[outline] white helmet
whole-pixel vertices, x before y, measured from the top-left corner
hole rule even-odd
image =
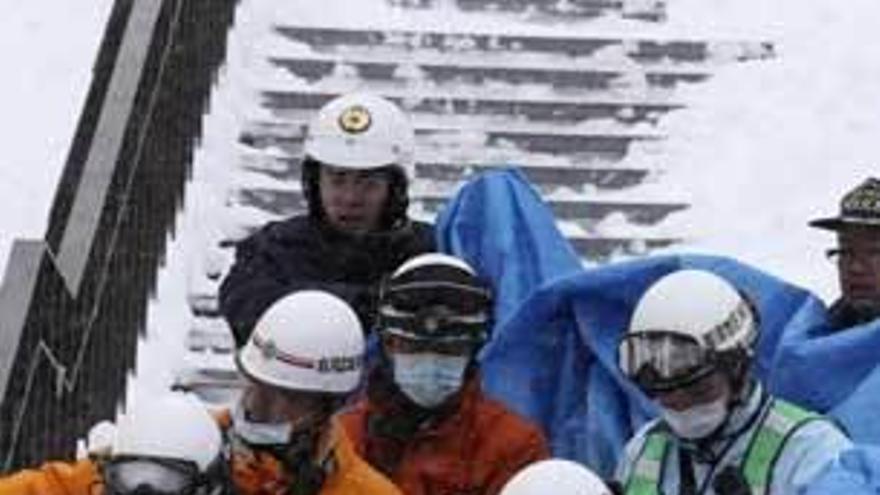
[[[586,467],[575,462],[561,459],[547,459],[530,464],[512,477],[505,485],[500,493],[504,495],[610,495],[613,493],[600,478]]]
[[[407,260],[396,269],[392,276],[392,278],[414,270],[432,265],[447,265],[458,269],[472,276],[476,276],[476,273],[470,265],[460,258],[447,254],[434,252],[436,253],[427,253],[415,256]]]
[[[666,390],[690,383],[716,369],[717,359],[720,355],[737,352],[744,357],[750,357],[757,334],[756,316],[750,303],[734,286],[719,276],[705,270],[685,269],[666,275],[651,286],[640,299],[633,313],[627,334],[619,348],[620,369],[648,390]]]
[[[352,93],[335,98],[323,106],[309,125],[303,154],[317,161],[341,168],[370,169],[394,165],[402,168],[407,178],[413,178],[415,142],[413,126],[406,114],[395,104],[381,97],[367,93]]]
[[[155,457],[193,461],[203,473],[220,454],[221,444],[221,433],[215,420],[198,400],[192,396],[176,393],[170,393],[160,397],[142,397],[135,401],[129,412],[120,416],[117,422],[112,451],[113,456],[132,456]]]
[[[288,390],[317,392],[335,394],[345,394],[355,389],[360,380],[365,348],[362,327],[356,314],[346,302],[331,293],[315,290],[305,290],[290,294],[278,300],[263,313],[246,345],[238,353],[238,363],[243,373],[253,380],[263,384]]]

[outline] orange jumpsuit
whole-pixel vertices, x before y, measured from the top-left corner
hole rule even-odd
[[[549,456],[545,438],[537,426],[481,393],[478,377],[471,377],[463,388],[456,409],[434,420],[428,420],[406,441],[392,439],[371,432],[371,416],[382,414],[395,414],[393,401],[362,399],[342,414],[340,418],[359,455],[387,474],[406,495],[481,494],[497,494],[510,477],[526,465]],[[389,454],[395,459],[389,462]]]
[[[367,495],[401,495],[400,491],[384,476],[370,466],[356,454],[352,445],[342,428],[334,420],[317,457],[331,462],[322,462],[330,467],[319,494],[326,495],[362,494]],[[237,495],[286,495],[291,479],[280,461],[267,452],[247,449],[242,445],[232,448],[231,461],[232,479]],[[219,418],[221,426],[230,426],[227,418]]]
[[[0,495],[103,495],[103,483],[97,467],[90,459],[74,463],[54,462],[48,463],[36,470],[25,470],[0,479]],[[353,447],[340,427],[334,423],[324,443],[323,458],[333,458],[319,495],[363,494],[368,495],[401,495],[400,491],[385,477],[373,469],[355,454]],[[237,495],[281,495],[287,493],[289,477],[275,458],[263,452],[243,451],[237,448],[232,455],[231,468],[233,481]]]
[[[23,470],[0,479],[0,495],[99,495],[103,493],[103,483],[96,464],[90,460],[86,459],[75,463],[55,462],[47,463],[37,469]]]

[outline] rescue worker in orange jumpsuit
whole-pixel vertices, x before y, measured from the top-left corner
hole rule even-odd
[[[225,464],[221,455],[221,433],[214,419],[197,399],[176,393],[146,401],[136,401],[130,411],[120,417],[107,450],[75,462],[49,462],[37,469],[21,471],[0,479],[0,495],[214,495],[231,493]]]
[[[362,327],[356,314],[346,302],[328,292],[305,290],[290,294],[273,303],[257,322],[246,344],[237,354],[238,365],[248,384],[238,404],[221,420],[228,440],[231,475],[236,492],[240,495],[335,495],[340,494],[397,495],[401,492],[385,477],[359,458],[345,433],[331,416],[360,382],[365,348]]]
[[[439,253],[428,253],[411,258],[397,269],[383,286],[380,297],[377,329],[381,339],[381,355],[367,382],[366,396],[341,414],[342,421],[359,454],[390,478],[406,495],[475,494],[497,494],[510,477],[526,465],[549,456],[545,438],[538,427],[482,393],[475,356],[485,340],[490,322],[491,300],[489,290],[478,279],[473,269],[460,259]]]

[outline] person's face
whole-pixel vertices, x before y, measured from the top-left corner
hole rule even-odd
[[[716,371],[684,387],[656,394],[655,399],[663,408],[676,411],[683,411],[698,406],[714,402],[722,398],[729,399],[732,394],[729,382],[721,372]]]
[[[295,426],[304,422],[309,422],[321,414],[324,405],[322,396],[312,393],[287,391],[259,384],[255,382],[250,382],[243,393],[241,400],[249,421],[260,423],[278,423],[289,422]]]
[[[836,257],[838,268],[840,285],[842,297],[850,303],[868,305],[872,307],[880,307],[880,229],[860,229],[842,231],[838,233],[838,240],[839,248],[830,252]]]
[[[320,169],[319,180],[320,200],[328,222],[334,227],[342,231],[356,233],[364,233],[380,229],[383,211],[390,194],[390,177],[386,171],[369,171],[345,169],[322,165]]]

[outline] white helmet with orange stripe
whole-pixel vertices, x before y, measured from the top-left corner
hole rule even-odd
[[[350,306],[340,298],[327,292],[315,290],[304,290],[283,297],[267,309],[255,326],[252,336],[237,356],[240,369],[247,377],[261,384],[286,390],[346,395],[356,388],[360,380],[365,349],[363,331],[358,318]]]

